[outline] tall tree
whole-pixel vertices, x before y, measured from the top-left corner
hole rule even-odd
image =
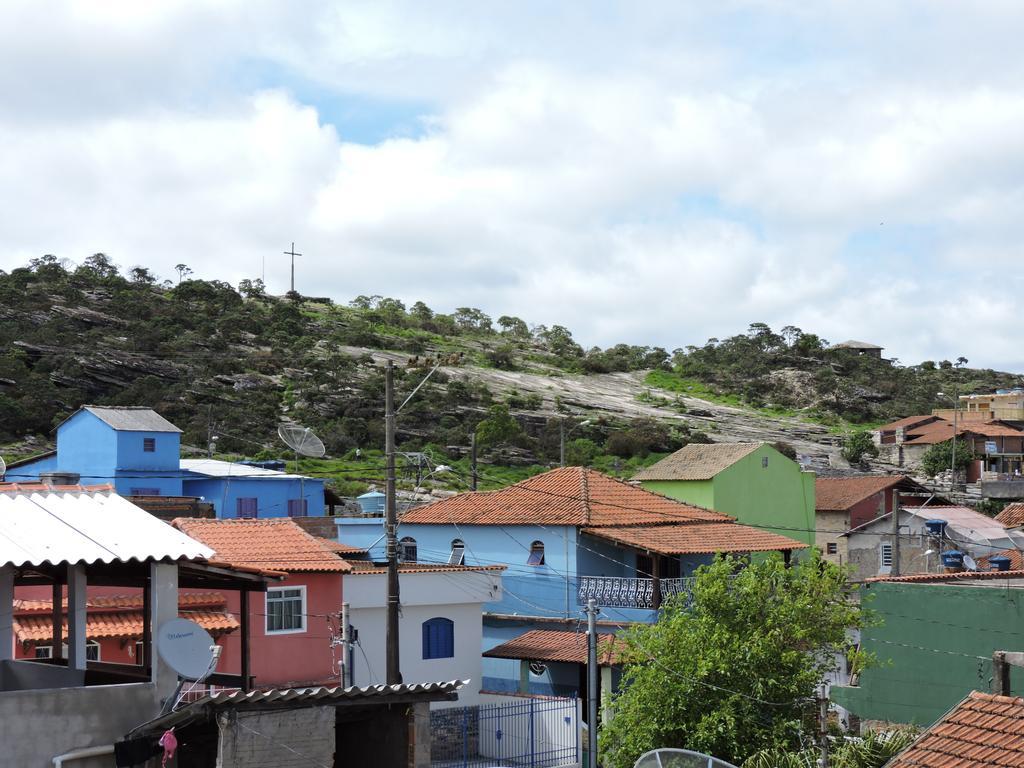
[[[669,602],[657,624],[639,626],[625,633],[628,650],[621,692],[612,699],[615,716],[600,733],[601,764],[609,768],[630,768],[639,755],[653,748],[674,747],[698,750],[737,763],[762,749],[797,749],[814,705],[816,690],[841,655],[852,654],[857,665],[865,661],[849,644],[847,630],[864,626],[866,615],[852,599],[844,570],[811,555],[791,568],[777,555],[743,569],[735,558],[723,558],[699,571],[691,604],[679,598]]]

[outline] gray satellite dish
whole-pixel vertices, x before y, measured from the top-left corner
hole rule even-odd
[[[3,481],[7,467],[4,459],[0,456],[0,481]]]
[[[323,443],[310,428],[293,425],[280,425],[278,431],[279,438],[298,455],[320,458],[325,455],[325,447]]]
[[[664,748],[648,752],[641,756],[635,764],[634,768],[738,768],[730,763],[704,754],[686,750],[670,748]]]
[[[176,617],[166,622],[159,627],[157,635],[157,649],[160,656],[179,676],[186,680],[198,681],[203,679],[213,672],[219,653],[213,649],[217,647],[212,638],[200,625],[192,621]]]
[[[964,565],[966,570],[973,572],[979,570],[976,562],[970,555],[964,555],[963,560]]]

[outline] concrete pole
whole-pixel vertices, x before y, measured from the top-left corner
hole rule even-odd
[[[471,490],[476,492],[478,484],[477,455],[477,449],[475,431],[470,436],[470,450],[471,472]]]
[[[86,630],[87,611],[86,598],[87,589],[85,567],[81,564],[76,564],[68,567],[68,639],[68,668],[82,670],[86,669],[86,647],[87,643]]]
[[[954,387],[953,405],[954,409],[953,420],[953,430],[951,446],[951,491],[955,484],[956,474],[956,442],[957,424],[958,402],[958,389]]]
[[[597,755],[597,721],[598,699],[597,693],[598,683],[596,616],[598,610],[595,599],[591,598],[587,601],[588,641],[588,721],[588,743],[590,768],[598,768]]]
[[[829,702],[823,685],[822,694],[819,700],[820,712],[819,710],[820,724],[820,742],[821,756],[819,762],[820,768],[829,768],[829,746],[827,732]]]
[[[151,595],[150,601],[151,623],[153,630],[153,649],[151,662],[152,680],[155,684],[158,698],[161,702],[175,694],[178,681],[177,673],[167,664],[156,650],[160,630],[167,621],[178,618],[178,567],[176,563],[150,562],[150,573]],[[247,597],[243,592],[243,600]]]
[[[341,683],[343,688],[353,686],[353,678],[351,664],[351,642],[349,626],[349,614],[350,606],[348,602],[343,602],[341,612],[342,665]]]
[[[565,467],[566,463],[565,450],[565,423],[564,418],[560,421],[560,467]]]
[[[385,521],[387,568],[387,612],[386,635],[386,681],[389,686],[402,683],[399,649],[399,585],[397,543],[397,524],[395,446],[396,416],[394,402],[394,361],[388,360],[385,373],[386,466]]]
[[[893,560],[890,574],[893,576],[899,576],[901,572],[900,567],[900,536],[899,532],[900,504],[900,492],[894,488],[893,493],[892,525],[893,545]]]

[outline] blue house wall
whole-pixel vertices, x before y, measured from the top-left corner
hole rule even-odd
[[[41,473],[54,472],[58,471],[58,458],[56,454],[42,456],[34,460],[25,460],[24,463],[19,462],[18,466],[9,466],[4,478],[8,482],[30,482],[38,479]]]
[[[316,478],[307,478],[303,481],[292,477],[277,478],[272,476],[250,477],[211,478],[184,471],[182,481],[183,495],[203,497],[205,501],[212,503],[218,518],[237,518],[238,498],[257,498],[257,518],[288,517],[288,500],[306,498],[308,516],[324,516],[324,480]]]

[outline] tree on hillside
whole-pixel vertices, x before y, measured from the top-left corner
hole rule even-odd
[[[877,446],[873,442],[870,432],[865,430],[861,430],[848,435],[844,440],[842,452],[842,456],[852,464],[858,464],[865,456],[872,457],[877,457],[879,453]]]
[[[933,477],[950,468],[953,454],[952,441],[947,441],[930,446],[921,457],[921,466],[928,476]],[[956,469],[961,470],[967,467],[975,458],[974,452],[966,440],[961,439],[956,442]]]
[[[510,415],[509,406],[503,403],[499,403],[491,406],[488,411],[488,417],[479,423],[476,428],[476,434],[478,442],[482,447],[494,446],[500,443],[511,442],[522,434],[522,429],[516,419]]]
[[[828,672],[834,668],[836,655],[851,654],[858,666],[867,660],[850,646],[846,630],[865,626],[867,615],[852,599],[844,570],[813,555],[790,568],[777,556],[738,570],[740,561],[724,557],[699,571],[691,606],[680,597],[669,602],[657,624],[638,626],[626,632],[627,654],[621,690],[611,701],[616,716],[603,726],[600,736],[601,763],[608,768],[630,768],[639,755],[657,747],[679,747],[705,752],[737,764],[761,749],[799,749],[813,717],[816,690]]]

